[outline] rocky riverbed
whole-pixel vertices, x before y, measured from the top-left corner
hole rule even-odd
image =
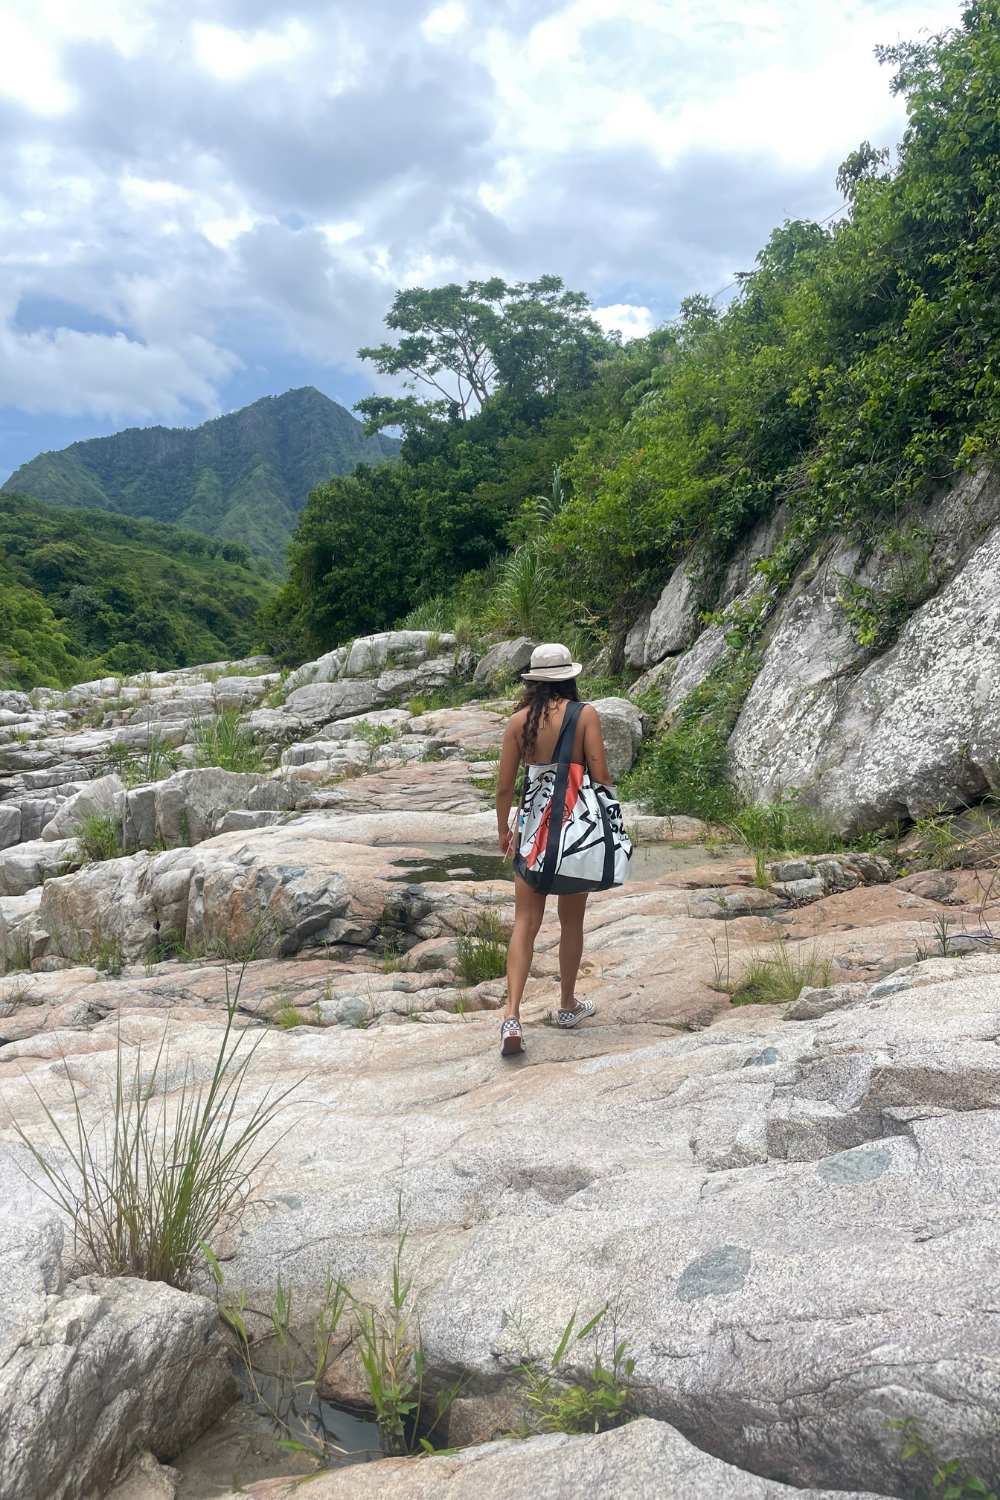
[[[872,854],[777,862],[763,890],[750,860],[699,846],[700,826],[631,815],[674,866],[591,899],[579,993],[595,1000],[596,1019],[567,1034],[550,1025],[558,999],[555,912],[545,918],[525,999],[527,1052],[502,1060],[497,1049],[503,980],[463,978],[460,939],[511,919],[511,883],[451,864],[420,878],[435,847],[491,853],[490,779],[506,706],[490,700],[430,715],[373,706],[399,736],[373,748],[344,717],[289,737],[270,771],[247,774],[189,767],[153,782],[108,787],[114,818],[135,830],[133,853],[83,864],[67,816],[47,840],[50,821],[100,781],[102,746],[145,731],[119,706],[104,727],[52,720],[77,709],[35,705],[34,747],[9,739],[6,791],[24,819],[29,775],[77,770],[54,787],[52,816],[0,856],[0,941],[11,968],[0,980],[0,1263],[0,1491],[15,1500],[193,1494],[187,1451],[231,1418],[237,1391],[214,1300],[243,1297],[262,1327],[280,1280],[308,1310],[331,1274],[374,1302],[385,1297],[403,1206],[431,1389],[464,1379],[445,1434],[456,1457],[391,1460],[313,1478],[316,1496],[661,1495],[776,1500],[791,1488],[914,1497],[928,1482],[889,1422],[914,1418],[935,1449],[995,1486],[999,1475],[1000,1345],[994,1325],[1000,954],[993,952],[999,902],[977,871],[932,871],[903,878]],[[80,1273],[65,1223],[42,1195],[19,1129],[58,1156],[54,1127],[103,1129],[120,1055],[130,1076],[166,1042],[158,1108],[210,1074],[239,972],[239,1046],[255,1047],[240,1104],[247,1111],[273,1087],[294,1085],[248,1203],[213,1237],[223,1288],[202,1267],[194,1292]],[[604,1435],[490,1443],[510,1427],[524,1347],[553,1351],[573,1310],[589,1316],[611,1300],[632,1357],[641,1421]],[[796,1002],[733,1005],[749,969],[777,958],[810,981]],[[322,1394],[341,1405],[365,1402],[362,1369],[350,1345],[329,1363]],[[637,709],[606,704],[603,713],[630,757],[646,728]],[[254,707],[267,694],[231,689],[244,716],[296,714],[294,685],[282,706]],[[319,678],[305,687],[343,687],[422,667],[385,666],[377,678]],[[279,1474],[249,1486],[260,1497],[287,1493]],[[594,1353],[589,1342],[565,1369],[580,1374]],[[190,843],[163,837],[185,814]],[[161,701],[178,724],[176,683]]]

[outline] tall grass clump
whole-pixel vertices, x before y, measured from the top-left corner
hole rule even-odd
[[[576,1312],[568,1320],[554,1354],[548,1358],[537,1356],[526,1343],[521,1364],[516,1372],[522,1395],[521,1425],[515,1435],[523,1437],[540,1432],[563,1432],[574,1434],[597,1432],[622,1425],[635,1418],[633,1379],[635,1360],[626,1356],[627,1342],[618,1337],[617,1310],[607,1304],[576,1331]],[[583,1379],[572,1384],[564,1379],[560,1367],[564,1359],[593,1333],[597,1342],[592,1363]],[[607,1328],[610,1335],[607,1364],[602,1357],[602,1336],[610,1312],[611,1316]],[[516,1308],[507,1318],[517,1326],[520,1315]]]
[[[119,1033],[114,1086],[110,1106],[93,1126],[87,1124],[83,1104],[90,1091],[74,1089],[67,1126],[39,1099],[59,1150],[51,1156],[14,1120],[14,1128],[39,1169],[41,1190],[72,1222],[77,1256],[84,1268],[108,1276],[134,1276],[187,1289],[200,1243],[208,1241],[225,1217],[243,1206],[255,1174],[273,1147],[260,1140],[297,1084],[269,1091],[251,1107],[241,1105],[247,1075],[265,1033],[247,1047],[233,1030],[243,970],[232,995],[227,972],[227,1019],[208,1083],[197,1083],[191,1064],[186,1064],[178,1096],[169,1100],[171,1064],[166,1031],[151,1058],[140,1043],[133,1058]]]
[[[507,952],[511,934],[511,927],[501,922],[498,914],[492,911],[480,914],[471,932],[459,936],[456,945],[461,974],[465,984],[472,986],[485,981],[501,977],[506,973]]]
[[[119,851],[119,837],[120,825],[118,819],[112,815],[91,812],[82,814],[77,823],[75,835],[80,858],[84,863],[101,862],[118,857]]]
[[[772,953],[753,952],[745,969],[737,981],[726,986],[734,1005],[765,1004],[781,1003],[796,1000],[804,987],[823,987],[829,983],[832,961],[828,959],[820,959],[814,951],[797,962],[789,953],[785,941],[780,941]]]
[[[216,767],[233,772],[254,772],[262,769],[263,753],[255,743],[251,732],[242,722],[237,709],[226,709],[206,723],[197,716],[194,721],[194,763],[197,768]]]

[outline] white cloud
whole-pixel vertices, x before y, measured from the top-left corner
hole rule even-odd
[[[619,303],[603,307],[596,307],[592,309],[593,316],[605,333],[619,332],[625,341],[648,334],[655,325],[656,320],[648,307]]]
[[[452,36],[464,24],[466,17],[464,6],[457,3],[447,3],[439,6],[430,12],[422,24],[421,29],[425,36],[434,39]]]
[[[355,350],[384,336],[381,319],[396,287],[499,273],[512,280],[552,270],[595,298],[603,325],[631,338],[672,314],[681,295],[723,287],[785,216],[823,216],[834,208],[833,168],[862,139],[897,140],[905,119],[872,55],[873,44],[955,23],[959,0],[579,0],[452,0],[426,8],[401,0],[260,0],[242,8],[231,0],[5,0],[0,26],[7,139],[0,175],[0,229],[5,272],[0,297],[0,400],[25,411],[91,415],[114,423],[205,415],[230,402],[225,385],[242,364],[272,372],[273,389],[335,371],[349,393],[360,382]]]

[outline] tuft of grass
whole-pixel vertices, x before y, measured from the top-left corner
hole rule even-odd
[[[480,914],[471,932],[459,936],[457,940],[457,953],[463,981],[470,987],[485,981],[501,977],[505,974],[511,929],[507,924],[502,923],[498,914],[492,911]]]
[[[288,1000],[284,1000],[276,1008],[272,1014],[272,1019],[281,1029],[291,1029],[305,1024],[305,1019],[292,1003]]]
[[[829,983],[832,960],[818,958],[814,951],[802,961],[796,962],[788,951],[785,942],[781,940],[773,953],[753,952],[746,968],[737,981],[725,985],[734,1005],[782,1003],[795,1000],[804,987],[823,987]]]
[[[130,789],[135,785],[158,781],[178,770],[183,762],[179,752],[165,743],[159,730],[155,730],[149,735],[145,749],[139,750],[126,745],[115,743],[108,746],[98,768],[98,774],[103,775],[112,772],[118,775],[126,787]]]
[[[193,722],[194,734],[194,765],[200,768],[213,766],[233,772],[255,772],[261,769],[264,759],[263,751],[255,744],[251,731],[241,722],[240,712],[235,709],[226,709],[206,723],[196,716]]]
[[[636,1416],[633,1387],[634,1359],[626,1356],[627,1342],[617,1336],[617,1318],[612,1312],[607,1365],[602,1358],[600,1337],[612,1306],[609,1302],[576,1331],[577,1312],[572,1313],[553,1355],[546,1359],[533,1354],[527,1345],[517,1374],[523,1401],[520,1429],[514,1435],[524,1437],[537,1432],[564,1432],[572,1434],[601,1431],[624,1425]],[[590,1370],[581,1382],[569,1383],[562,1379],[559,1367],[566,1356],[593,1333],[597,1342]],[[507,1314],[507,1321],[519,1325],[521,1315],[517,1309]]]
[[[80,858],[84,863],[101,862],[118,857],[119,852],[119,822],[112,814],[84,813],[78,821],[75,834]]]
[[[243,971],[231,995],[227,970],[227,1020],[208,1084],[197,1085],[188,1067],[177,1098],[163,1101],[169,1064],[166,1029],[151,1062],[140,1044],[131,1062],[119,1032],[114,1092],[97,1124],[87,1127],[83,1104],[88,1091],[73,1087],[70,1122],[66,1127],[35,1092],[60,1149],[53,1160],[14,1119],[14,1128],[39,1170],[39,1187],[73,1225],[77,1255],[83,1267],[106,1276],[134,1276],[187,1289],[199,1246],[208,1241],[224,1218],[244,1204],[254,1175],[272,1148],[260,1140],[297,1084],[276,1092],[271,1088],[252,1106],[242,1105],[241,1093],[264,1032],[247,1048],[233,1029]]]

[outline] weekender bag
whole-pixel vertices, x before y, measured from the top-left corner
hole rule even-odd
[[[524,791],[519,811],[517,845],[513,863],[515,872],[538,893],[564,894],[607,889],[623,885],[630,877],[632,848],[626,833],[621,808],[613,789],[592,781],[586,768],[571,762],[576,726],[583,704],[571,700],[567,705],[552,763],[525,765]]]

